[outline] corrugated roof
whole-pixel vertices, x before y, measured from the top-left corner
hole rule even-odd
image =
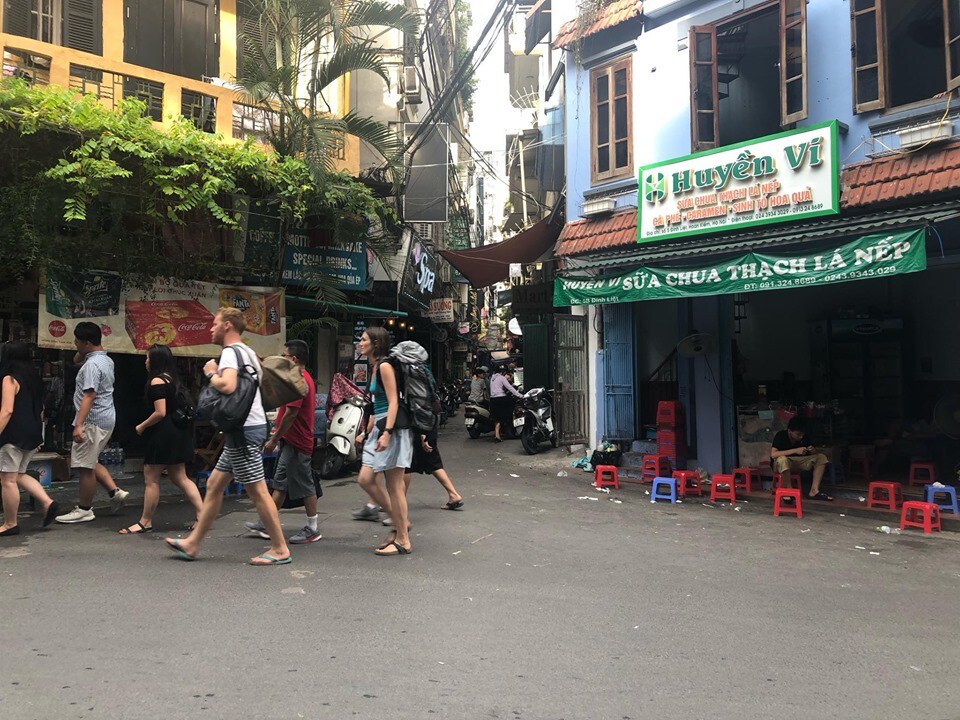
[[[916,152],[891,155],[851,165],[844,169],[841,176],[842,190],[841,207],[846,208],[861,208],[899,204],[929,196],[943,195],[960,191],[960,142],[954,141],[947,144]]]
[[[582,258],[564,257],[564,274],[591,269],[626,268],[639,265],[675,262],[691,262],[701,255],[719,253],[739,253],[836,239],[851,235],[861,235],[914,226],[960,217],[960,200],[910,208],[884,211],[843,218],[832,218],[804,223],[762,228],[754,231],[715,236],[711,238],[690,238],[670,244],[650,243],[639,245],[635,243],[629,248],[622,247]]]
[[[556,256],[566,256],[614,249],[619,247],[635,245],[637,241],[637,209],[632,207],[616,211],[611,215],[600,218],[587,218],[568,223],[564,227],[558,239],[555,251]]]
[[[580,17],[564,24],[560,29],[554,42],[554,48],[563,49],[576,41],[613,27],[642,14],[643,4],[642,0],[615,0],[599,10],[593,22],[585,26],[581,24],[587,22],[582,13]]]

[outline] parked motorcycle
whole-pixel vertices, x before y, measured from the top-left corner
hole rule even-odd
[[[320,465],[320,474],[323,479],[332,479],[340,475],[345,469],[358,465],[362,458],[362,449],[356,445],[357,435],[363,428],[365,400],[359,396],[351,396],[344,399],[334,410],[332,418],[327,428],[327,444]]]
[[[553,409],[548,390],[541,388],[533,388],[524,394],[514,411],[513,418],[514,429],[519,430],[521,443],[526,453],[532,455],[538,453],[540,444],[549,441],[555,449],[559,444],[559,437],[553,421]]]
[[[469,402],[464,406],[465,425],[469,434],[472,439],[477,439],[483,434],[495,432],[495,425],[488,405]],[[509,424],[501,428],[501,434],[504,439],[515,439],[520,437],[520,429]]]

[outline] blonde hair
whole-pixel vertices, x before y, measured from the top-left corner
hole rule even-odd
[[[246,330],[246,319],[241,310],[233,307],[222,307],[218,310],[217,314],[223,322],[229,322],[234,330],[241,334]]]

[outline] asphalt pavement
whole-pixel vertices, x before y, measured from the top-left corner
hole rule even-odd
[[[411,489],[412,556],[381,558],[371,552],[388,528],[350,519],[363,498],[352,477],[326,484],[321,510],[322,541],[294,548],[293,565],[261,568],[245,565],[266,543],[243,535],[243,521],[256,519],[248,499],[229,497],[197,563],[176,561],[161,542],[165,532],[180,533],[191,513],[175,494],[163,499],[153,534],[122,538],[116,529],[137,520],[138,509],[130,506],[118,517],[101,510],[93,523],[40,529],[37,514],[22,516],[23,534],[0,543],[0,718],[249,718],[253,719],[342,718],[669,719],[960,718],[958,614],[960,589],[960,534],[880,534],[869,518],[845,517],[832,508],[807,510],[803,519],[772,517],[770,504],[755,501],[732,508],[691,500],[678,505],[652,504],[640,485],[599,493],[559,449],[525,457],[518,442],[470,441],[456,417],[441,438],[441,452],[466,504],[461,513],[440,510],[447,496],[432,478],[417,477]],[[282,512],[285,530],[291,535],[303,525],[302,509]],[[74,500],[75,486],[57,489],[64,502]]]

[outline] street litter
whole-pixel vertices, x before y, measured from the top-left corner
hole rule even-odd
[[[922,672],[922,669],[918,667],[914,666],[909,666],[910,668],[911,669],[917,672]]]
[[[936,482],[932,483],[931,487],[940,488],[944,488],[947,486],[945,485],[939,481]]]
[[[893,534],[900,535],[900,528],[892,528],[886,525],[876,527],[876,531],[881,533],[888,534]]]
[[[519,478],[520,476],[516,474],[511,473],[510,476],[510,477],[515,478]]]
[[[610,489],[608,488],[595,488],[596,491],[601,492],[606,494],[610,494]]]
[[[801,533],[806,533],[812,531],[810,530],[812,529],[809,528],[801,530]]]
[[[459,550],[454,552],[453,551],[452,555],[457,555],[461,554],[462,551]]]
[[[650,491],[645,491],[645,495],[650,495]]]
[[[862,502],[866,502],[866,498],[861,496],[860,498],[859,496],[859,502],[864,503]]]
[[[739,506],[735,506],[733,510],[738,512],[741,511],[741,507]]]
[[[880,552],[874,551],[870,551],[870,555],[880,556]]]
[[[560,470],[562,471],[558,472],[557,477],[568,477],[568,473],[566,471]]]
[[[610,498],[610,501],[615,503],[618,504],[622,504],[622,500],[621,500],[614,498]]]
[[[587,496],[581,496],[577,498],[580,500],[586,500],[599,501],[599,498],[595,497]]]
[[[860,550],[866,550],[866,548],[862,546],[855,546],[855,549]]]
[[[842,517],[846,517],[845,514],[841,514],[838,516]]]

